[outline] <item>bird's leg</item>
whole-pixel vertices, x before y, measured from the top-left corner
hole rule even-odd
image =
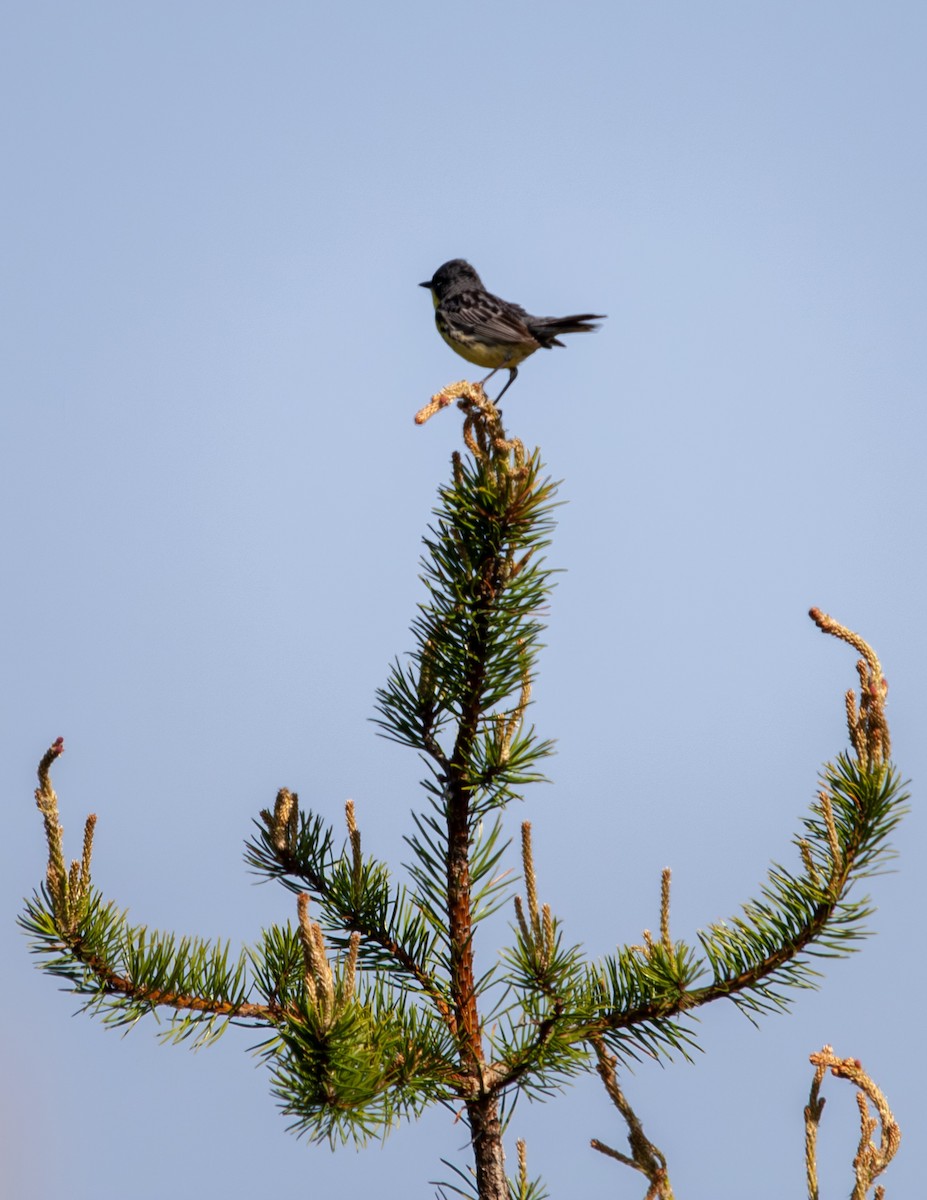
[[[494,402],[497,407],[500,400],[505,392],[515,380],[518,372],[516,367],[509,367],[509,378]]]

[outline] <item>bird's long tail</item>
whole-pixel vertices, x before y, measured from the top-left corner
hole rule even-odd
[[[560,346],[564,345],[556,335],[581,332],[592,332],[600,327],[594,323],[605,319],[604,314],[579,314],[557,318],[534,318],[529,325],[531,333],[542,346],[548,348],[555,345]]]

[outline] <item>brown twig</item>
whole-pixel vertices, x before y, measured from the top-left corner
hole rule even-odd
[[[888,1166],[898,1149],[901,1138],[901,1132],[884,1094],[864,1070],[859,1060],[850,1058],[840,1059],[835,1055],[832,1047],[825,1045],[821,1051],[809,1056],[815,1071],[808,1103],[805,1109],[806,1143],[806,1168],[809,1200],[819,1200],[816,1151],[818,1130],[825,1103],[819,1089],[828,1070],[834,1076],[848,1080],[858,1087],[857,1100],[860,1116],[860,1138],[853,1164],[856,1182],[850,1200],[864,1200],[876,1179]],[[872,1140],[872,1135],[881,1122],[881,1131],[878,1147]],[[875,1189],[875,1200],[881,1200],[885,1190],[880,1186]],[[868,1106],[871,1102],[879,1117],[871,1116]]]
[[[648,1179],[649,1185],[645,1200],[673,1200],[673,1193],[668,1176],[666,1160],[662,1153],[645,1135],[640,1121],[621,1090],[616,1073],[617,1059],[609,1053],[600,1038],[593,1038],[592,1042],[598,1060],[597,1069],[608,1095],[628,1126],[628,1141],[631,1151],[630,1157],[596,1139],[591,1140],[592,1148],[642,1173]]]

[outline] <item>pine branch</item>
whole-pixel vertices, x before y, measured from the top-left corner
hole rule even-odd
[[[681,1048],[686,1035],[676,1021],[694,1008],[720,998],[730,998],[748,1015],[785,1008],[790,1001],[785,989],[815,986],[811,958],[847,955],[865,932],[863,924],[872,911],[867,898],[850,900],[851,891],[860,878],[879,873],[892,853],[886,841],[904,814],[907,796],[894,770],[883,759],[890,741],[884,706],[887,689],[877,657],[864,640],[817,610],[811,610],[816,624],[860,650],[860,703],[849,693],[846,704],[850,740],[856,752],[855,760],[843,755],[823,769],[821,793],[804,822],[803,834],[795,838],[802,870],[794,872],[774,863],[758,900],[745,904],[741,915],[697,934],[706,958],[696,958],[683,943],[671,943],[668,928],[668,896],[664,896],[660,943],[628,948],[588,975],[587,997],[590,1010],[599,1004],[599,1017],[592,1023],[614,1050]],[[707,967],[714,978],[708,985],[694,986]]]
[[[217,1038],[231,1021],[272,1025],[282,1017],[278,1007],[250,1002],[246,974],[246,954],[230,962],[228,945],[148,931],[145,927],[130,925],[123,913],[91,887],[91,859],[96,816],[88,817],[81,859],[65,869],[58,800],[50,780],[50,768],[65,748],[60,737],[43,757],[38,770],[37,806],[43,814],[48,852],[46,882],[28,903],[19,921],[32,940],[32,949],[49,972],[66,980],[73,991],[86,997],[85,1011],[104,1011],[107,1025],[126,1025],[160,1009],[171,1010],[174,1020],[166,1037],[177,1041],[192,1036],[197,1047]]]
[[[301,814],[297,794],[281,788],[272,813],[263,810],[257,836],[246,844],[246,862],[258,873],[277,880],[294,892],[308,891],[320,904],[323,922],[336,947],[343,948],[355,931],[361,935],[360,958],[370,969],[396,969],[433,1002],[453,1031],[457,1030],[445,988],[427,965],[433,960],[435,933],[421,913],[415,912],[403,889],[392,888],[386,867],[373,860],[364,861],[360,852],[360,836],[354,819],[353,804],[350,800],[349,833],[351,856],[333,854],[334,834],[319,817]]]

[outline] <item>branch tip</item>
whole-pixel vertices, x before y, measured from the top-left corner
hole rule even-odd
[[[888,687],[879,659],[872,647],[859,635],[814,606],[808,614],[821,631],[837,638],[852,646],[863,657],[856,663],[860,682],[859,706],[851,690],[846,696],[846,710],[849,737],[861,766],[864,770],[880,765],[890,757],[891,749],[890,734],[885,714],[885,703]]]
[[[860,1137],[853,1163],[856,1181],[851,1200],[864,1200],[876,1179],[888,1166],[900,1146],[901,1132],[884,1095],[856,1058],[837,1058],[831,1046],[825,1045],[822,1050],[809,1056],[809,1060],[815,1068],[808,1104],[805,1109],[806,1141],[806,1169],[809,1198],[817,1200],[818,1194],[816,1151],[818,1128],[825,1103],[819,1092],[826,1073],[848,1080],[858,1088],[856,1097],[860,1118]],[[878,1146],[872,1141],[872,1137],[881,1122],[881,1133]],[[869,1112],[869,1103],[876,1109],[877,1117]],[[876,1198],[883,1192],[880,1186],[875,1192]]]

